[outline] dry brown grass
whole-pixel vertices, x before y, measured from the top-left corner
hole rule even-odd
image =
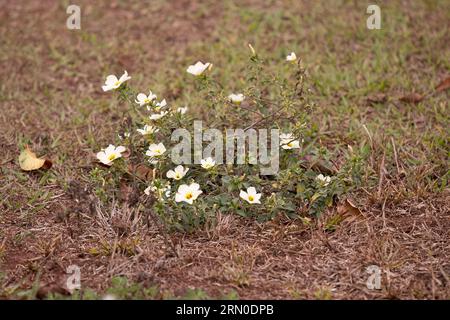
[[[366,175],[376,177],[378,188],[360,190],[352,195],[362,213],[362,217],[344,220],[335,226],[335,231],[326,231],[325,227],[338,213],[334,207],[310,227],[299,221],[286,221],[281,218],[266,224],[218,213],[218,223],[193,234],[176,233],[167,235],[177,254],[168,245],[165,237],[153,223],[147,224],[133,209],[119,201],[107,207],[100,205],[90,191],[88,173],[92,165],[89,159],[93,137],[103,142],[114,136],[121,109],[101,96],[95,84],[109,70],[147,71],[142,77],[152,75],[167,53],[162,48],[174,55],[172,62],[176,63],[192,42],[211,40],[216,22],[222,15],[222,5],[202,5],[196,1],[158,2],[148,7],[135,2],[126,7],[114,1],[97,6],[88,1],[79,1],[86,13],[84,39],[61,30],[67,16],[63,5],[53,1],[30,1],[25,5],[11,1],[4,4],[0,13],[2,48],[0,86],[0,146],[1,150],[0,195],[0,269],[4,276],[1,283],[4,290],[16,286],[22,289],[30,288],[40,274],[40,284],[55,291],[66,278],[66,267],[74,263],[82,268],[82,285],[100,291],[106,290],[113,275],[122,275],[148,286],[156,284],[164,291],[182,294],[188,287],[201,288],[214,297],[234,288],[242,299],[313,299],[322,298],[345,299],[450,299],[450,218],[448,189],[438,194],[425,182],[443,169],[444,164],[422,161],[429,151],[412,136],[403,141],[395,141],[379,132],[371,132],[375,140]],[[23,174],[17,167],[18,144],[30,138],[34,149],[58,159],[52,171],[55,176],[39,173]],[[379,265],[383,271],[382,290],[366,289],[368,265]],[[385,145],[397,145],[395,157],[385,160]],[[324,136],[324,145],[334,138],[348,142],[339,130],[332,138]],[[425,60],[413,56],[410,63],[422,69]],[[411,123],[409,110],[400,110],[403,123]],[[326,101],[337,106],[342,97],[338,92]],[[379,115],[369,107],[363,117],[369,120]],[[327,115],[322,125],[331,130],[336,127]],[[271,11],[255,0],[248,4]],[[417,127],[435,124],[425,118]],[[77,181],[66,190],[61,182]],[[418,165],[408,165],[410,159],[420,160]],[[432,24],[439,25],[441,15]],[[348,123],[338,123],[347,129]],[[435,130],[444,130],[439,124]]]

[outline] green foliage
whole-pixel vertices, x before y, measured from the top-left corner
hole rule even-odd
[[[280,171],[272,176],[260,175],[261,164],[252,164],[248,156],[244,165],[217,165],[207,171],[198,165],[190,166],[187,175],[179,180],[169,180],[165,174],[174,167],[169,157],[170,147],[174,142],[170,140],[172,130],[180,128],[187,129],[193,137],[193,118],[190,113],[183,114],[162,104],[156,99],[149,99],[144,106],[139,106],[135,100],[138,93],[125,83],[116,90],[118,100],[130,106],[117,142],[127,147],[131,152],[129,158],[116,160],[107,170],[95,169],[90,173],[97,186],[96,193],[103,200],[111,199],[110,195],[119,191],[119,182],[125,174],[130,174],[127,167],[144,164],[154,168],[153,182],[149,183],[141,179],[137,180],[141,190],[155,197],[152,209],[171,230],[194,231],[206,223],[213,222],[218,212],[255,218],[259,221],[266,221],[280,215],[295,218],[306,215],[318,216],[323,210],[332,205],[336,197],[358,182],[361,171],[363,155],[348,155],[348,163],[325,184],[317,179],[319,172],[311,167],[311,162],[323,162],[331,166],[332,153],[325,148],[316,146],[317,134],[309,116],[315,105],[311,102],[306,73],[301,61],[289,62],[283,61],[275,67],[259,57],[254,50],[246,66],[236,71],[240,76],[237,90],[245,95],[245,103],[233,103],[227,95],[236,89],[217,81],[214,68],[192,79],[187,79],[184,94],[196,101],[202,101],[200,118],[203,122],[203,128],[215,128],[223,131],[228,128],[264,129],[280,129],[280,133],[289,133],[292,137],[291,141],[298,141],[299,148],[280,148]],[[196,182],[203,192],[193,203],[175,202],[174,195],[180,186]],[[262,195],[262,204],[248,203],[239,197],[240,191],[254,186]],[[158,156],[145,156],[148,147],[162,142],[168,151]],[[145,136],[134,133],[145,126],[151,126],[159,130]],[[149,114],[168,112],[160,119],[149,119]]]

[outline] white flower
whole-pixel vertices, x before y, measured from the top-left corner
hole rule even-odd
[[[290,53],[290,54],[286,56],[286,61],[291,62],[295,62],[297,59],[297,57],[295,53],[293,52]]]
[[[171,193],[171,185],[169,184],[165,186],[167,187],[163,189],[164,195],[168,198],[170,197]]]
[[[242,190],[240,192],[240,197],[245,200],[249,203],[252,204],[256,203],[260,204],[261,193],[257,193],[255,188],[253,187],[248,187],[246,192]]]
[[[131,133],[129,132],[123,132],[121,135],[119,132],[118,137],[118,138],[122,140],[130,137],[131,135]]]
[[[319,174],[316,178],[316,182],[317,181],[323,186],[327,186],[331,181],[331,177],[322,175],[323,174]]]
[[[152,186],[148,186],[144,191],[145,194],[149,196],[150,194],[150,192],[154,192],[156,191],[156,187]]]
[[[281,147],[286,150],[300,148],[300,144],[299,140],[294,140],[294,137],[291,132],[287,134],[282,134],[280,135],[280,139]]]
[[[164,147],[163,143],[158,143],[160,144],[151,144],[146,152],[146,155],[151,157],[158,156],[162,155],[166,150],[165,145]]]
[[[155,114],[150,115],[150,120],[158,120],[162,118],[163,117],[168,114],[168,111],[162,111],[161,113]]]
[[[212,64],[208,63],[203,64],[201,61],[199,61],[194,65],[190,65],[187,69],[186,71],[189,73],[194,75],[197,76],[201,75],[206,69],[210,69],[212,68]]]
[[[203,159],[201,160],[201,164],[202,168],[207,169],[207,170],[215,166],[216,163],[215,162],[211,157],[207,157],[209,158]]]
[[[103,91],[108,91],[119,88],[121,85],[121,84],[130,79],[132,78],[130,76],[129,78],[127,71],[125,71],[123,75],[118,79],[117,78],[115,75],[111,75],[107,76],[105,83],[106,84],[102,86]]]
[[[135,102],[141,106],[147,105],[153,103],[151,102],[157,98],[157,96],[150,91],[148,95],[143,94],[145,93],[140,93],[138,94],[136,99]]]
[[[122,146],[115,147],[115,146],[110,144],[106,149],[97,153],[97,159],[102,163],[109,166],[116,159],[122,157],[122,153],[126,150],[126,148]]]
[[[185,168],[181,165],[178,165],[174,170],[170,170],[166,173],[166,177],[170,179],[180,180],[181,179],[186,175],[189,169],[190,168]]]
[[[170,183],[166,183],[166,185],[159,188],[153,185],[148,186],[144,191],[144,192],[146,195],[150,195],[150,192],[156,193],[159,199],[162,199],[163,195],[167,198],[169,198],[171,194],[171,187]]]
[[[155,133],[159,131],[159,129],[153,126],[147,125],[143,125],[145,126],[141,129],[137,129],[137,131],[143,135],[147,135]]]
[[[167,105],[167,103],[165,99],[164,99],[160,102],[155,103],[154,109],[157,111],[161,110],[161,109]],[[147,107],[148,110],[151,110],[149,109],[151,108]]]
[[[188,108],[189,107],[179,107],[177,110],[177,112],[181,114],[185,114],[187,112]]]
[[[183,201],[189,203],[187,204],[192,204],[194,200],[196,200],[198,197],[202,192],[203,191],[198,188],[200,188],[199,184],[195,183],[193,183],[189,185],[184,184],[180,186],[179,187],[175,196],[175,202],[179,202]]]
[[[240,93],[241,94],[230,94],[228,97],[231,102],[235,104],[240,104],[245,98],[245,96],[244,95]]]

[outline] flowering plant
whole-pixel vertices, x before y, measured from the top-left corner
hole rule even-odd
[[[134,191],[152,201],[141,201],[142,210],[150,210],[171,227],[181,230],[192,230],[199,226],[213,221],[218,213],[233,213],[246,217],[256,217],[260,222],[279,216],[294,218],[307,214],[317,215],[333,202],[334,197],[345,191],[346,184],[343,177],[349,172],[347,166],[344,172],[329,170],[336,177],[324,176],[311,165],[311,159],[326,160],[327,151],[314,146],[314,131],[311,125],[310,115],[313,109],[309,89],[306,84],[307,73],[300,60],[292,51],[285,60],[280,60],[277,72],[268,72],[264,69],[266,62],[261,59],[251,46],[252,53],[238,88],[230,88],[215,79],[214,72],[220,72],[220,68],[200,61],[188,67],[186,73],[192,85],[185,89],[188,95],[197,97],[204,105],[187,107],[164,99],[160,100],[155,92],[144,93],[135,91],[129,86],[131,79],[125,71],[123,77],[107,76],[103,91],[114,91],[120,101],[128,103],[129,107],[123,131],[127,134],[120,135],[120,147],[111,146],[97,154],[98,161],[108,166],[104,173],[114,175],[113,183],[121,183],[126,175],[135,185]],[[194,150],[194,158],[201,159],[196,163],[181,164],[173,162],[174,140],[173,133],[180,128],[195,136],[192,113],[196,108],[203,111],[199,117],[203,124],[218,131],[239,126],[244,134],[253,130],[271,129],[281,133],[270,144],[276,151],[278,170],[270,175],[261,174],[261,165],[253,155],[242,155],[242,149],[228,158],[226,163],[221,162],[223,150],[215,149],[215,156],[204,156],[201,150]],[[254,146],[248,136],[242,145],[244,149],[262,149],[261,144]],[[121,192],[121,188],[111,188],[112,192]],[[206,130],[201,129],[200,134],[207,135]],[[93,175],[99,175],[99,169],[95,169]],[[233,163],[239,157],[242,162]]]

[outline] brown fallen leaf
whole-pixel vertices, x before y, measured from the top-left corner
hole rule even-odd
[[[35,153],[32,152],[27,145],[24,150],[20,153],[19,158],[19,164],[22,170],[27,171],[37,170],[40,169],[47,169],[51,168],[52,164],[52,160],[42,158],[38,158]]]
[[[119,189],[120,189],[119,199],[125,203],[130,206],[134,206],[139,200],[139,193],[137,189],[130,184],[129,183],[129,182],[124,179],[120,180],[120,185]]]
[[[326,162],[322,160],[317,160],[313,157],[309,155],[304,156],[300,159],[304,162],[300,165],[305,168],[310,168],[317,171],[321,172],[321,173],[330,175],[331,174],[335,174],[338,172],[338,168],[334,164],[330,162]]]
[[[378,94],[374,94],[367,97],[367,103],[370,104],[385,103],[387,100],[387,95],[383,93],[376,93]]]
[[[152,180],[154,176],[154,169],[152,169],[152,168],[142,164],[134,165],[130,164],[128,167],[128,171],[133,174],[139,178],[143,180]]]
[[[412,93],[405,95],[400,98],[399,100],[406,103],[413,103],[415,104],[420,102],[424,99],[424,95],[423,95],[416,93]]]
[[[440,82],[435,88],[436,92],[441,92],[446,90],[450,88],[450,77],[447,77],[447,78]]]
[[[345,200],[338,204],[337,211],[338,214],[342,216],[345,220],[353,221],[355,220],[364,218],[364,216],[362,213],[352,201],[348,199],[345,199]]]

